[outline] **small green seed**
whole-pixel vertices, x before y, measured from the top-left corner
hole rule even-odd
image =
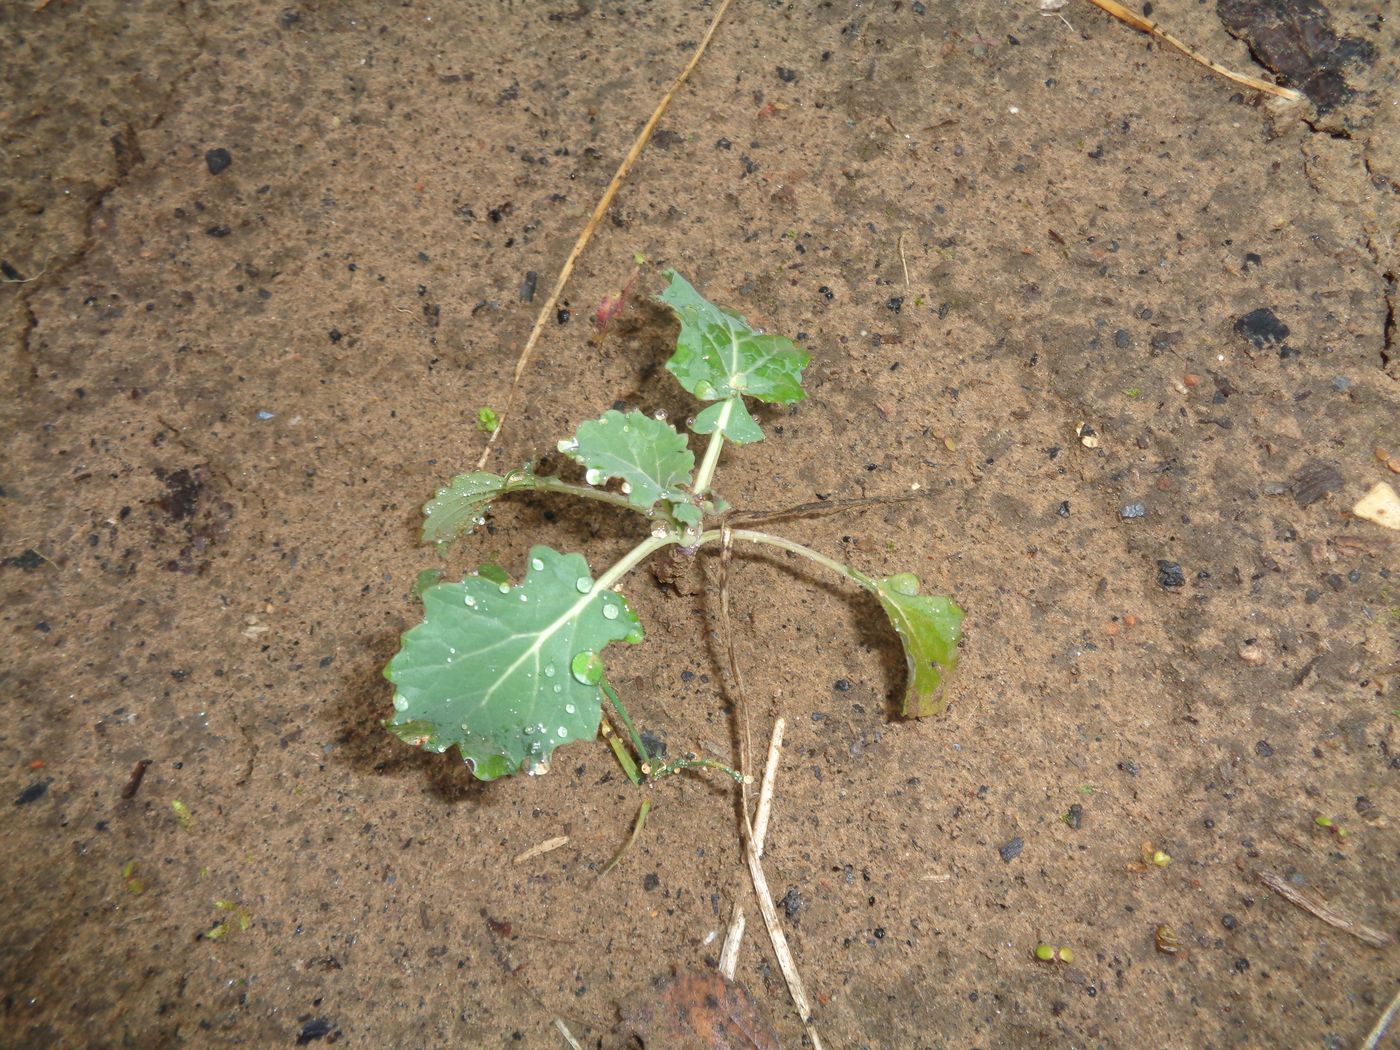
[[[1035,958],[1041,961],[1050,961],[1055,958],[1056,950],[1053,946],[1044,943],[1037,945],[1034,952]]]

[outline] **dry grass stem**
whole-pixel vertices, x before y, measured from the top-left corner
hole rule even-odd
[[[1284,87],[1259,78],[1235,72],[1196,51],[1163,29],[1156,23],[1132,11],[1113,0],[1088,0],[1093,4],[1112,16],[1132,27],[1159,39],[1221,76],[1238,84],[1294,102],[1303,100],[1303,94],[1295,89]]]
[[[1347,912],[1331,905],[1314,892],[1296,887],[1280,876],[1268,870],[1260,870],[1255,873],[1258,880],[1285,899],[1321,919],[1330,925],[1347,932],[1373,947],[1386,947],[1394,940],[1389,934],[1364,924]]]
[[[708,28],[689,60],[663,97],[642,129],[607,187],[561,268],[554,285],[539,312],[533,327],[515,366],[512,382],[503,407],[499,413],[496,428],[492,431],[477,463],[477,469],[482,470],[514,404],[523,374],[548,318],[554,314],[557,303],[578,259],[609,208],[621,184],[644,149],[660,119],[703,55],[732,0],[721,0]]]

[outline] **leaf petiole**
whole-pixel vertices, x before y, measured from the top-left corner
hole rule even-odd
[[[650,761],[650,755],[640,735],[636,729],[626,709],[617,693],[605,677],[600,682],[600,687],[611,703],[618,714],[628,733],[632,744],[640,761],[644,765]]]
[[[759,531],[746,529],[732,529],[728,531],[734,538],[776,547],[801,556],[851,580],[870,591],[876,592],[878,588],[875,579],[848,565],[788,539]],[[700,536],[697,547],[711,542],[722,541],[725,530],[710,530]]]

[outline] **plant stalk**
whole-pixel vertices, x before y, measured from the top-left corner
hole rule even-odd
[[[733,398],[741,396],[737,394],[727,400],[718,418],[716,428],[712,433],[696,478],[693,490],[697,496],[702,497],[708,494],[717,466],[720,452],[724,442],[724,429],[728,424],[733,405]]]
[[[635,505],[624,495],[602,489],[565,482],[553,476],[527,475],[532,480],[526,485],[519,485],[508,478],[507,487],[502,491],[520,491],[526,489],[564,494],[611,504],[645,515],[645,511]]]
[[[872,592],[878,591],[876,581],[871,577],[850,566],[783,537],[749,529],[730,529],[729,534],[735,538],[776,547],[801,556],[849,579]],[[722,540],[725,530],[711,530],[701,534],[698,545]]]

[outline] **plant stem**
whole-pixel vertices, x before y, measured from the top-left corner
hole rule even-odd
[[[645,511],[630,502],[626,496],[602,489],[565,482],[553,476],[532,475],[524,475],[527,480],[517,481],[509,476],[503,492],[533,490],[564,494],[611,504],[645,515]]]
[[[724,429],[728,424],[732,410],[734,398],[742,395],[736,394],[725,402],[716,422],[716,428],[712,433],[696,478],[693,490],[697,496],[704,497],[709,491],[718,462],[719,455],[724,441]]]
[[[872,592],[877,591],[877,584],[873,578],[845,564],[786,538],[749,529],[730,529],[730,533],[734,538],[773,546],[804,557],[838,574],[846,577]],[[702,534],[697,545],[722,540],[724,530],[711,530]]]
[[[666,546],[676,544],[680,537],[668,531],[664,536],[650,536],[635,547],[595,580],[594,590],[611,588],[639,563],[656,551]]]

